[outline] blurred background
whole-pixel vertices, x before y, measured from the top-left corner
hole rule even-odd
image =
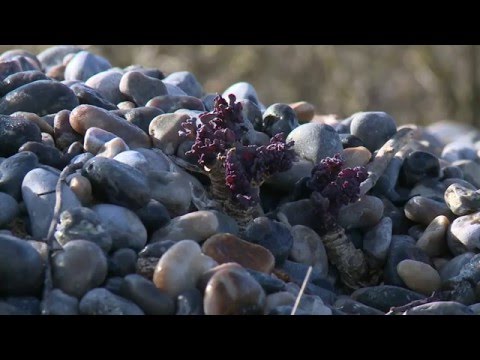
[[[222,92],[230,85],[239,81],[246,81],[254,85],[261,101],[267,106],[276,102],[289,103],[303,100],[314,104],[318,114],[336,114],[342,118],[358,111],[379,110],[387,112],[395,118],[398,124],[414,123],[425,125],[442,120],[449,120],[472,125],[480,124],[480,86],[478,77],[479,47],[474,45],[401,45],[316,45],[312,46],[282,45],[165,45],[87,45],[88,50],[107,57],[114,66],[124,67],[133,64],[159,68],[167,75],[173,71],[187,70],[193,72],[207,92]],[[50,45],[1,45],[0,50],[4,51],[15,48],[22,48],[38,53]]]

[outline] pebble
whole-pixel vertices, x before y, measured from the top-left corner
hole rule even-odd
[[[3,52],[0,56],[0,61],[9,60],[10,60],[17,57],[18,56],[22,56],[32,61],[38,69],[42,69],[42,66],[36,55],[26,50],[20,49],[13,49]]]
[[[55,191],[59,176],[59,173],[40,168],[29,171],[24,178],[21,186],[23,199],[29,215],[31,227],[31,235],[35,238],[40,239],[44,239],[47,235],[53,216],[56,199]],[[66,184],[62,184],[62,203],[61,210],[62,212],[82,205],[70,188]]]
[[[275,258],[275,262],[277,266],[281,265],[287,258],[293,246],[293,237],[288,227],[284,224],[270,219],[266,217],[259,217],[250,222],[245,231],[245,240],[258,244],[269,250]]]
[[[0,234],[0,272],[2,279],[0,282],[0,295],[20,296],[23,295],[37,295],[43,283],[44,265],[41,257],[35,249],[25,241],[16,237],[4,234]]]
[[[468,188],[462,185],[457,183],[452,183],[446,190],[444,196],[445,202],[449,208],[455,215],[460,216],[467,215],[477,211],[480,209],[480,193],[474,190]]]
[[[426,197],[438,201],[443,202],[444,198],[444,194],[447,188],[447,186],[442,182],[440,182],[436,179],[428,178],[424,178],[415,184],[408,195],[409,197],[420,196]]]
[[[437,217],[441,215],[445,216],[449,219],[453,217],[451,212],[447,205],[442,201],[438,201],[422,196],[415,196],[406,203],[404,207],[404,211],[407,218],[413,221],[427,226]]]
[[[352,115],[350,130],[351,133],[361,139],[367,148],[372,152],[378,149],[396,133],[396,122],[390,115],[384,112],[361,112]]]
[[[179,87],[182,90],[187,94],[194,97],[199,98],[203,97],[203,88],[196,78],[191,72],[185,71],[180,71],[172,73],[163,79],[163,82]]]
[[[304,199],[291,202],[287,202],[279,206],[277,216],[280,220],[284,217],[288,222],[292,226],[301,225],[306,226],[312,228],[316,225],[317,217],[314,211],[314,205],[310,199]]]
[[[125,151],[126,151],[130,150],[128,146],[121,138],[117,137],[105,143],[99,150],[96,156],[99,157],[105,157],[111,159],[112,159],[119,154]]]
[[[176,305],[176,315],[204,315],[203,306],[203,293],[202,295],[198,289],[192,288],[184,292],[177,296]]]
[[[0,61],[0,81],[2,81],[9,76],[15,73],[23,71],[19,62],[14,60],[2,60],[4,61]]]
[[[24,85],[40,80],[48,80],[48,78],[43,72],[36,70],[30,70],[32,71],[27,71],[15,73],[5,78],[0,84],[0,96],[3,96],[12,91]]]
[[[149,133],[152,140],[153,146],[160,149],[167,155],[172,155],[176,153],[179,146],[184,139],[177,134],[182,129],[181,124],[190,118],[188,115],[176,114],[163,114],[154,118],[149,125]]]
[[[167,83],[164,82],[168,92],[168,95],[175,96],[188,96],[184,91],[177,86]]]
[[[78,99],[70,88],[59,82],[51,80],[40,80],[22,86],[10,92],[0,99],[0,113],[8,115],[18,111],[22,111],[34,113],[40,116],[55,113],[64,109],[71,110],[79,105]]]
[[[26,151],[31,152],[37,155],[38,160],[41,164],[50,166],[60,170],[64,168],[66,164],[63,154],[56,148],[39,142],[28,141],[19,148],[18,152],[24,152]]]
[[[440,301],[436,302],[433,302],[417,306],[404,312],[404,315],[475,315],[474,311],[467,306],[457,302],[451,301]]]
[[[126,110],[122,116],[129,122],[143,130],[147,134],[148,134],[150,122],[156,117],[164,113],[163,111],[157,108],[153,107],[138,107],[132,109]]]
[[[22,111],[13,112],[10,116],[14,118],[23,118],[37,125],[42,133],[47,133],[51,135],[53,135],[54,131],[52,126],[42,117],[39,117],[37,114],[29,112]]]
[[[432,220],[432,221],[418,239],[416,246],[420,248],[426,252],[430,257],[434,257],[439,256],[446,254],[448,249],[446,239],[446,234],[451,221],[445,216],[441,215]]]
[[[100,128],[106,131],[110,132],[123,139],[128,146],[133,149],[138,148],[150,148],[150,138],[141,129],[131,124],[120,117],[104,109],[90,105],[79,105],[70,113],[70,124],[75,131],[83,135],[86,133],[89,128],[96,127]]]
[[[474,253],[470,252],[466,252],[456,256],[452,259],[447,262],[442,268],[439,273],[441,277],[442,284],[455,277],[460,274],[460,272],[464,265],[468,263],[475,255]]]
[[[0,163],[0,191],[9,195],[16,199],[17,201],[21,199],[21,184],[26,174],[38,166],[38,159],[35,154],[28,152],[24,152],[13,155]]]
[[[307,160],[302,159],[298,159],[298,161],[293,162],[292,167],[288,170],[284,172],[279,172],[268,178],[266,183],[273,187],[282,191],[291,191],[292,188],[294,188],[296,183],[305,177],[309,177],[314,166],[312,162]]]
[[[391,307],[397,307],[405,305],[413,301],[423,299],[424,296],[411,290],[396,286],[388,285],[378,285],[380,286],[367,287],[356,290],[351,295],[352,299],[379,310],[385,312],[385,313],[389,311]]]
[[[161,258],[166,252],[169,248],[176,244],[177,243],[171,240],[165,240],[163,241],[157,242],[146,245],[139,253],[139,257],[150,258]]]
[[[202,252],[213,259],[220,264],[232,262],[235,262],[246,268],[247,268],[266,273],[270,273],[273,269],[275,265],[275,260],[271,252],[262,246],[250,243],[239,238],[231,234],[223,233],[225,234],[216,234],[208,238],[202,245]]]
[[[319,235],[315,231],[308,227],[303,225],[295,225],[290,230],[293,237],[293,245],[289,255],[292,260],[299,263],[311,266],[323,276],[326,277],[328,273],[328,260],[325,248]]]
[[[165,171],[155,171],[148,174],[148,181],[150,197],[158,201],[164,205],[172,216],[179,216],[188,213],[192,199],[192,193],[189,178],[180,173]]]
[[[119,87],[123,73],[119,71],[111,69],[112,70],[103,71],[96,74],[91,77],[85,81],[85,85],[90,87],[94,89],[101,94],[103,98],[113,104],[118,104],[128,99],[121,92]]]
[[[427,264],[418,261],[406,259],[398,263],[397,268],[398,274],[410,289],[425,295],[431,295],[432,293],[440,288],[441,282],[440,276],[434,268]]]
[[[163,204],[155,200],[151,199],[145,206],[135,211],[136,215],[138,216],[149,233],[153,233],[160,228],[165,226],[170,222],[171,218],[167,209]]]
[[[92,195],[92,187],[90,181],[85,177],[77,173],[67,176],[67,183],[73,192],[84,206],[90,204],[93,198]]]
[[[92,127],[87,130],[85,134],[83,146],[86,151],[92,154],[96,155],[100,150],[107,142],[112,140],[116,138],[115,134],[101,129],[96,127]]]
[[[167,95],[167,90],[164,84],[161,80],[151,77],[137,71],[127,71],[122,77],[119,86],[120,91],[126,96],[126,98],[134,102],[138,106],[145,106],[149,100],[157,96]]]
[[[264,290],[266,294],[276,293],[285,290],[285,283],[279,279],[271,275],[261,272],[250,269],[246,269],[249,273],[260,285]]]
[[[150,241],[155,242],[166,240],[180,241],[183,240],[192,240],[201,243],[213,235],[223,232],[237,233],[239,229],[232,229],[232,224],[231,223],[233,219],[229,219],[230,224],[223,220],[228,216],[224,215],[222,218],[219,213],[208,210],[200,210],[176,217],[171,220],[169,224],[153,233],[152,237]]]
[[[69,295],[59,289],[53,289],[50,293],[43,305],[48,311],[48,314],[53,315],[79,315],[79,302],[77,298]]]
[[[19,207],[17,201],[11,196],[5,193],[0,192],[0,228],[1,228],[7,225],[18,215],[19,211]]]
[[[242,104],[242,114],[245,120],[252,124],[254,129],[261,132],[262,128],[263,118],[262,113],[257,105],[251,101],[246,99],[238,101]],[[204,97],[204,101],[205,107],[207,111],[212,111],[214,107],[214,99],[216,96],[216,94],[211,94],[209,98],[207,103]]]
[[[16,118],[5,115],[0,115],[0,156],[8,157],[14,155],[25,142],[32,141],[41,142],[42,139],[40,130],[37,125],[23,118]]]
[[[458,167],[456,166],[450,165],[442,168],[443,179],[463,179],[464,177],[463,171]]]
[[[204,112],[205,110],[203,103],[200,99],[191,96],[181,95],[164,95],[160,96],[157,96],[149,100],[146,104],[147,107],[152,107],[157,108],[161,110],[166,114],[174,113],[178,110],[183,109],[187,110],[200,111]]]
[[[80,314],[83,315],[144,315],[144,313],[139,306],[132,302],[111,292],[104,288],[97,288],[88,292],[81,300],[79,306]]]
[[[99,246],[92,242],[84,240],[74,240],[67,243],[63,248],[63,250],[54,254],[52,264],[52,277],[54,286],[65,292],[66,294],[80,298],[90,290],[98,286],[103,283],[107,275],[107,260],[102,250]]]
[[[36,297],[30,296],[24,296],[20,297],[8,297],[0,300],[0,314],[2,311],[2,306],[12,309],[7,311],[6,315],[40,315],[41,311],[40,310],[40,301]]]
[[[323,315],[332,315],[332,311],[329,307],[325,306],[321,298],[317,296],[311,295],[303,295],[300,301],[298,308],[302,310],[309,315],[314,315],[318,316]]]
[[[195,287],[197,282],[203,273],[217,265],[213,259],[203,254],[200,247],[195,241],[189,240],[181,240],[173,246],[162,256],[155,269],[153,280],[157,288],[165,292],[171,296],[175,297],[187,290]]]
[[[480,249],[480,212],[477,212],[456,218],[451,224],[447,232],[447,242],[449,250],[455,255],[459,255],[467,251],[476,252]]]
[[[91,208],[97,215],[102,225],[112,238],[112,250],[115,250],[123,248],[130,248],[139,251],[144,247],[147,241],[147,232],[141,221],[135,213],[128,209],[120,206],[109,204],[97,204]]]
[[[131,65],[123,69],[124,72],[133,71],[137,71],[142,73],[153,78],[159,79],[161,80],[165,77],[162,71],[156,68],[146,68],[141,65],[135,64],[136,65]]]
[[[399,275],[397,269],[398,265],[401,261],[409,259],[419,261],[430,265],[431,263],[429,256],[421,249],[415,246],[415,240],[407,235],[393,235],[384,270],[384,280],[386,284],[400,286],[405,286],[405,284]]]
[[[216,272],[210,279],[206,287],[204,298],[204,311],[206,315],[236,315],[263,314],[266,301],[266,295],[262,288],[246,270],[242,268],[226,268]]]
[[[276,308],[280,306],[284,306],[286,305],[293,306],[296,300],[296,297],[292,294],[288,292],[285,291],[279,292],[271,294],[266,297],[265,310],[266,315]]]
[[[154,283],[137,274],[130,274],[125,277],[120,289],[121,295],[127,299],[132,301],[140,307],[146,315],[171,315],[175,313],[175,304],[172,298],[162,291],[157,288]]]
[[[462,142],[454,141],[446,144],[441,153],[441,158],[451,163],[460,160],[474,160],[477,156],[476,151],[473,146],[469,146]]]
[[[67,110],[61,110],[55,115],[54,120],[54,135],[56,146],[61,150],[65,150],[70,146],[77,141],[82,141],[82,136],[73,130],[70,124],[69,120],[71,111]]]
[[[477,304],[470,305],[469,308],[477,315],[479,315],[480,313],[480,303],[475,303]]]
[[[108,275],[113,277],[117,276],[122,277],[136,272],[137,254],[134,250],[126,248],[122,248],[115,251],[112,255],[108,257]]]
[[[257,106],[261,105],[256,91],[254,87],[250,83],[244,82],[237,82],[229,87],[223,92],[222,97],[228,100],[228,95],[232,94],[235,95],[237,101],[244,100],[248,100],[252,102]]]
[[[78,46],[66,45],[60,45],[56,46],[50,47],[41,52],[37,56],[37,58],[40,62],[42,67],[47,70],[52,67],[56,65],[62,64],[64,57],[69,54],[74,54],[82,51],[82,48]]]
[[[326,157],[331,157],[338,153],[342,153],[343,147],[339,136],[331,126],[317,123],[310,123],[306,124],[302,124],[291,131],[287,138],[287,142],[291,141],[295,141],[293,148],[294,152],[301,158],[312,162],[315,164]]]
[[[292,130],[299,126],[298,120],[295,113],[291,107],[286,104],[277,103],[268,107],[263,114],[262,125],[262,131],[272,137],[273,136],[279,133],[283,133],[284,137],[288,136]]]
[[[288,105],[294,110],[294,111],[299,122],[302,123],[306,123],[310,122],[313,118],[315,114],[315,106],[310,103],[303,101],[299,101],[301,102],[296,102]]]
[[[71,84],[70,88],[74,93],[77,97],[80,104],[86,104],[91,105],[102,108],[106,110],[113,110],[117,109],[117,106],[113,104],[109,101],[103,98],[103,96],[96,90],[82,83],[76,83],[72,85]]]
[[[379,223],[366,232],[363,238],[363,248],[364,252],[372,258],[381,266],[385,263],[390,246],[392,238],[392,228],[393,224],[390,217],[384,217]]]
[[[352,147],[347,148],[342,151],[342,157],[344,161],[342,168],[351,168],[359,166],[366,166],[370,160],[372,156],[371,152],[367,148],[362,146]]]
[[[461,160],[454,162],[453,165],[458,166],[462,171],[464,175],[464,179],[473,185],[477,188],[480,188],[480,164],[472,160]]]
[[[378,197],[367,195],[365,195],[356,202],[347,205],[341,208],[338,218],[338,224],[347,230],[350,229],[362,229],[374,226],[380,221],[383,216],[384,208],[383,202]]]
[[[139,171],[129,166],[112,159],[96,156],[84,164],[82,171],[82,175],[86,177],[91,183],[94,196],[107,201],[113,204],[123,206],[133,210],[138,209],[144,206],[149,202],[150,198],[148,183],[146,177]]]
[[[77,80],[86,81],[94,75],[107,70],[112,67],[108,60],[100,56],[91,53],[87,51],[81,51],[76,53],[66,66],[65,71],[65,80]]]
[[[116,295],[122,296],[121,292],[121,288],[125,280],[123,277],[109,277],[105,282],[103,287],[109,291]]]
[[[305,278],[308,271],[309,266],[304,264],[288,260],[285,260],[279,268],[283,274],[287,276],[291,281],[296,283],[300,285],[302,284]],[[326,275],[320,271],[316,266],[312,270],[309,280],[309,282],[315,282],[322,279],[326,279]]]

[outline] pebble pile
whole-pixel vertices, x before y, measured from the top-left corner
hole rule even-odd
[[[413,141],[395,155],[373,188],[358,201],[342,208],[338,221],[355,247],[363,251],[371,262],[383,270],[378,284],[351,291],[342,286],[337,269],[331,264],[321,238],[312,228],[316,220],[310,201],[292,199],[298,183],[321,159],[341,153],[347,167],[369,165],[379,149],[401,129],[392,116],[384,112],[359,112],[346,119],[317,115],[312,104],[302,102],[264,106],[251,83],[239,82],[224,90],[222,97],[234,94],[243,107],[243,115],[249,125],[247,136],[253,144],[267,144],[270,137],[282,132],[295,143],[293,148],[298,158],[290,170],[271,177],[261,188],[261,205],[266,215],[254,219],[242,233],[233,218],[217,210],[197,209],[194,188],[209,188],[205,177],[187,171],[172,161],[171,155],[187,161],[192,141],[178,135],[184,120],[212,110],[214,94],[206,93],[196,77],[186,70],[165,75],[162,70],[135,65],[122,69],[112,65],[109,60],[76,46],[54,46],[36,55],[20,49],[0,54],[0,314],[111,315],[226,315],[247,314],[290,315],[300,295],[295,315],[383,315],[417,300],[418,304],[396,312],[405,315],[480,315],[480,130],[467,131],[450,123],[437,123],[425,128],[416,127]],[[47,241],[60,194],[62,200],[54,230],[55,246],[50,250]],[[421,302],[438,292],[449,292],[449,298]],[[78,168],[59,182],[62,170],[77,163]],[[45,296],[46,273],[50,271],[52,288]],[[303,294],[299,293],[309,268],[313,267]]]

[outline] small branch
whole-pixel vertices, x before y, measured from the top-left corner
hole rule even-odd
[[[403,313],[415,307],[429,303],[439,301],[444,301],[445,298],[446,300],[446,295],[442,292],[434,292],[431,296],[423,299],[413,301],[405,305],[396,307],[392,307],[389,312],[386,313],[386,315],[394,315]]]
[[[360,196],[364,196],[369,190],[373,188],[378,180],[386,169],[391,160],[397,152],[410,142],[414,135],[415,129],[405,127],[401,129],[389,140],[380,148],[372,162],[367,165],[367,169],[369,176],[360,186]]]
[[[53,287],[51,268],[51,257],[53,253],[54,241],[58,247],[62,247],[55,240],[54,236],[57,223],[58,223],[62,206],[62,185],[66,182],[66,178],[73,172],[83,167],[83,163],[77,163],[65,167],[62,172],[61,172],[57,182],[55,191],[56,195],[54,210],[53,216],[50,225],[46,240],[47,250],[47,257],[45,273],[45,277],[43,295],[43,305],[42,314],[47,315],[49,314],[48,306],[48,302],[47,300]]]
[[[295,315],[296,312],[300,302],[302,296],[304,292],[311,274],[313,267],[311,266],[309,266],[304,280],[301,288],[297,296],[294,306],[292,310],[291,315]]]

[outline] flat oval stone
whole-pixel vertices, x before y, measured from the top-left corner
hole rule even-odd
[[[19,207],[17,201],[11,196],[5,193],[0,192],[0,228],[1,228],[7,225],[16,217],[19,212]]]
[[[36,155],[30,152],[21,152],[23,153],[18,153],[2,161],[0,165],[0,191],[10,195],[18,201],[21,200],[21,184],[26,174],[38,166],[38,159]]]
[[[342,157],[344,161],[342,168],[354,167],[359,166],[365,166],[370,160],[372,156],[371,152],[367,148],[362,146],[352,147],[347,148],[342,151]]]
[[[390,246],[392,238],[392,226],[393,226],[391,218],[385,216],[378,224],[365,233],[363,240],[363,249],[365,253],[377,261],[379,265],[383,265],[385,263]]]
[[[80,314],[83,315],[144,315],[144,312],[134,303],[120,296],[116,295],[104,288],[97,288],[89,291],[81,300],[79,306]]]
[[[64,109],[71,110],[79,105],[78,99],[70,88],[59,82],[48,80],[40,80],[22,86],[10,92],[0,99],[0,113],[8,115],[18,111],[22,111],[34,113],[40,116],[55,113]]]
[[[185,71],[181,71],[172,73],[163,79],[164,82],[171,84],[178,87],[183,90],[187,94],[197,98],[201,98],[203,94],[203,88],[196,78],[191,72]]]
[[[98,216],[102,225],[112,238],[112,250],[123,248],[130,248],[138,251],[144,247],[147,241],[147,231],[136,214],[128,209],[120,206],[109,204],[97,204],[91,208]]]
[[[99,246],[105,253],[109,252],[112,246],[112,238],[105,228],[103,227],[99,217],[95,212],[88,208],[82,207],[76,207],[62,212],[60,216],[60,221],[56,228],[55,235],[55,239],[63,246],[71,241],[80,239],[90,241]]]
[[[467,306],[457,302],[451,301],[441,301],[437,302],[433,302],[417,306],[406,311],[403,315],[475,315],[474,311]]]
[[[248,225],[244,235],[246,240],[262,246],[269,250],[275,258],[276,265],[281,265],[287,258],[293,246],[293,237],[288,227],[284,224],[270,219],[266,217],[257,217]]]
[[[151,242],[156,242],[164,240],[171,240],[176,241],[187,240],[193,240],[200,243],[217,233],[226,231],[221,231],[222,227],[219,217],[214,211],[202,210],[189,213],[172,219],[168,225],[158,230],[152,235]]]
[[[42,164],[50,166],[61,170],[65,167],[66,163],[62,153],[58,149],[54,147],[49,146],[39,142],[30,141],[25,143],[19,148],[18,152],[31,152],[37,155],[38,161]]]
[[[206,255],[214,259],[217,263],[221,264],[231,262],[236,262],[244,267],[263,272],[270,273],[273,269],[275,264],[275,260],[271,252],[262,246],[250,243],[239,238],[231,234],[223,233],[225,234],[216,234],[207,239],[202,246],[202,252]]]
[[[459,255],[465,252],[478,252],[480,248],[480,211],[472,214],[459,217],[452,222],[447,232],[447,243],[450,250],[454,255]]]
[[[131,300],[136,304],[144,311],[146,315],[171,315],[175,313],[175,304],[171,297],[157,288],[152,282],[137,274],[130,274],[125,277],[120,289],[121,295],[127,299]]]
[[[450,222],[446,216],[440,215],[433,220],[428,226],[417,241],[416,246],[424,250],[428,255],[432,257],[444,255],[448,249],[446,239],[446,235]]]
[[[424,178],[436,178],[440,176],[440,168],[439,159],[434,155],[428,152],[424,151],[414,151],[406,157],[403,163],[401,175],[402,175],[402,179],[405,184],[411,186]]]
[[[146,104],[147,107],[153,107],[157,108],[161,110],[166,114],[173,113],[178,110],[183,109],[199,111],[206,111],[202,101],[199,99],[191,96],[173,95],[163,95],[161,96],[157,96],[149,100]]]
[[[307,265],[310,265],[321,274],[326,277],[328,273],[328,260],[325,248],[321,239],[316,232],[307,226],[299,225],[295,225],[290,230],[293,237],[293,245],[290,253],[290,257],[293,261]]]
[[[293,148],[294,152],[301,158],[311,161],[315,164],[326,157],[332,157],[336,154],[342,152],[343,148],[341,141],[338,134],[331,126],[322,124],[312,123],[302,124],[291,131],[287,138],[287,142],[291,141],[295,141]]]
[[[444,196],[445,202],[451,211],[456,215],[461,216],[473,213],[480,209],[480,193],[474,190],[465,187],[457,183],[454,183],[446,189]]]
[[[23,295],[37,295],[43,283],[43,279],[44,267],[43,262],[38,252],[33,247],[23,240],[10,235],[0,234],[0,295],[20,296]]]
[[[57,46],[49,47],[38,54],[37,57],[41,64],[44,69],[48,70],[50,67],[61,64],[65,56],[69,54],[74,54],[79,52],[83,50],[80,46],[64,45],[59,45]]]
[[[32,141],[41,142],[41,131],[37,125],[23,118],[15,118],[4,115],[0,115],[0,156],[8,157],[14,155],[25,142]]]
[[[4,79],[0,86],[0,96],[3,96],[9,92],[14,90],[24,85],[40,80],[48,80],[48,78],[43,72],[36,70],[32,70],[30,71],[26,71],[13,74]]]
[[[279,133],[283,133],[284,137],[288,136],[289,133],[294,129],[299,126],[296,114],[291,107],[286,104],[277,103],[268,107],[263,114],[262,125],[262,130],[270,136],[273,136]]]
[[[77,141],[82,141],[82,136],[73,130],[70,124],[69,119],[71,111],[67,110],[62,110],[57,113],[54,118],[54,136],[57,147],[61,150],[65,150],[70,146]]]
[[[367,228],[377,224],[383,216],[384,208],[383,202],[378,197],[366,195],[355,202],[347,205],[342,208],[338,217],[338,224],[347,230],[352,229]]]
[[[367,148],[372,152],[378,149],[396,133],[396,122],[390,115],[384,112],[360,112],[352,115],[352,118],[350,128],[350,132],[362,140]]]
[[[128,99],[122,94],[119,88],[120,83],[123,73],[117,70],[111,69],[112,70],[103,71],[96,74],[91,77],[85,81],[85,85],[89,86],[99,92],[102,96],[106,100],[113,104],[118,104]]]
[[[54,286],[60,289],[69,295],[80,298],[87,292],[103,283],[107,275],[107,260],[103,252],[99,246],[92,242],[84,240],[74,240],[69,242],[63,247],[63,251],[58,252],[53,256],[52,267],[52,275]]]
[[[130,100],[131,100],[139,106],[145,106],[149,101],[151,99],[157,96],[167,95],[167,90],[164,84],[161,80],[150,77],[138,71],[129,71],[123,75],[119,85],[120,91]]]
[[[105,158],[97,156],[86,162],[83,167],[82,174],[91,182],[94,195],[107,200],[111,203],[133,209],[138,209],[146,205],[150,199],[150,197],[147,180],[141,172],[129,166],[112,159]]]
[[[204,311],[206,315],[234,315],[257,314],[263,314],[266,300],[266,295],[262,288],[250,275],[246,270],[237,268],[226,268],[215,273],[209,281],[206,287],[204,299]]]
[[[338,299],[334,304],[335,308],[349,315],[384,315],[384,312],[374,308],[366,305],[354,300],[349,297],[344,296]]]
[[[434,268],[427,264],[418,261],[406,259],[398,263],[397,267],[397,271],[399,275],[408,287],[412,290],[425,295],[431,295],[432,293],[440,288],[441,282],[440,276]]]
[[[53,129],[47,121],[41,117],[40,117],[36,114],[29,112],[18,111],[10,115],[11,117],[18,118],[23,118],[32,122],[36,124],[39,128],[41,132],[44,132],[53,135],[54,132]]]
[[[11,75],[22,71],[22,68],[20,62],[15,60],[2,60],[4,61],[0,61],[0,81],[2,81],[6,78]]]
[[[99,92],[92,88],[82,83],[76,83],[72,85],[71,84],[70,88],[78,98],[80,104],[86,104],[91,105],[102,108],[106,110],[114,110],[118,107],[105,99],[103,97]]]
[[[292,166],[289,170],[282,172],[276,173],[267,179],[266,183],[277,189],[284,191],[290,191],[295,185],[300,180],[305,177],[309,177],[313,168],[313,163],[307,160],[302,159],[298,159],[298,161],[293,162]]]
[[[461,169],[464,175],[464,179],[473,185],[478,188],[480,188],[480,163],[479,165],[476,161],[470,160],[460,160],[453,163],[453,164]]]
[[[91,53],[87,51],[81,51],[76,53],[66,66],[65,71],[65,80],[76,80],[87,81],[91,77],[96,74],[109,69],[112,67],[108,60],[100,56]]]
[[[157,288],[174,297],[189,289],[194,288],[203,273],[217,265],[213,259],[201,253],[200,247],[195,241],[189,240],[182,240],[173,246],[162,256],[155,269],[153,280]]]
[[[405,305],[413,301],[423,299],[424,296],[413,291],[400,287],[388,285],[380,285],[378,286],[361,288],[355,291],[351,294],[351,298],[366,305],[385,312],[389,311],[391,307],[397,307]]]
[[[106,110],[90,105],[80,105],[73,110],[70,115],[70,124],[75,131],[83,135],[86,133],[89,128],[97,127],[114,134],[123,139],[131,149],[140,148],[150,148],[150,138],[140,129],[121,118]]]
[[[27,58],[33,62],[38,69],[42,69],[42,66],[36,55],[26,50],[22,49],[12,49],[2,53],[0,57],[0,61],[9,60],[16,58],[18,56],[22,56]]]
[[[56,200],[55,188],[60,174],[58,173],[41,168],[37,168],[30,171],[24,178],[22,184],[22,195],[29,215],[31,226],[31,233],[34,238],[43,239],[47,236],[51,221],[53,217]],[[80,202],[70,188],[66,184],[62,184],[62,205],[60,210],[63,211],[81,206]]]
[[[79,303],[78,299],[74,297],[67,294],[59,289],[53,289],[50,293],[43,306],[48,310],[48,315],[79,315]]]
[[[444,202],[437,201],[423,196],[416,196],[412,198],[405,204],[404,211],[407,218],[413,221],[421,224],[428,225],[438,216],[443,215],[451,219],[453,215],[450,210]]]

